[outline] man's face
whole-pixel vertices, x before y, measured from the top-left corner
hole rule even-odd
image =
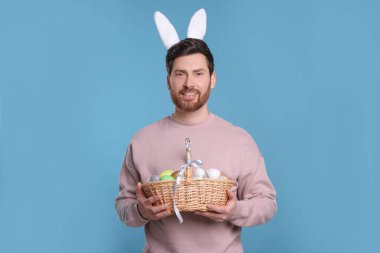
[[[216,77],[215,72],[210,76],[206,57],[199,53],[179,57],[174,60],[171,74],[167,78],[168,86],[171,96],[173,102],[177,108],[183,111],[190,112],[196,111],[206,104],[210,94],[211,89],[215,87]]]

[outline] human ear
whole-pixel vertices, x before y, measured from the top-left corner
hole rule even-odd
[[[168,73],[167,78],[167,87],[169,91],[170,89],[170,77]]]
[[[211,89],[213,89],[215,87],[216,83],[216,73],[214,70],[211,76]]]

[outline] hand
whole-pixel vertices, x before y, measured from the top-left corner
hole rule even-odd
[[[157,195],[147,198],[145,196],[142,190],[142,187],[140,181],[137,185],[136,190],[136,195],[138,203],[138,205],[137,206],[141,216],[147,220],[158,220],[166,217],[172,215],[172,214],[173,213],[168,210],[168,204],[164,204],[157,206],[153,206],[152,204],[156,201],[160,200],[159,196]]]
[[[226,204],[225,206],[207,205],[208,211],[199,211],[195,212],[195,214],[210,218],[212,220],[216,222],[218,222],[229,221],[235,213],[237,208],[237,202],[236,198],[232,192],[233,191],[227,190],[227,195],[228,199]]]

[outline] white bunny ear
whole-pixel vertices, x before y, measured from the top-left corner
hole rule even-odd
[[[189,38],[193,38],[200,39],[202,40],[205,35],[206,31],[206,13],[204,9],[203,8],[199,10],[192,16],[192,17],[189,24],[188,29],[187,37]]]
[[[165,15],[158,11],[157,10],[154,14],[154,18],[160,37],[164,44],[167,49],[168,49],[172,46],[180,41],[177,33],[174,27],[166,17]]]

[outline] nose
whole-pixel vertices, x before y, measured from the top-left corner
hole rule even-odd
[[[188,88],[193,87],[194,87],[193,79],[191,75],[187,75],[187,76],[183,85],[183,86]]]

